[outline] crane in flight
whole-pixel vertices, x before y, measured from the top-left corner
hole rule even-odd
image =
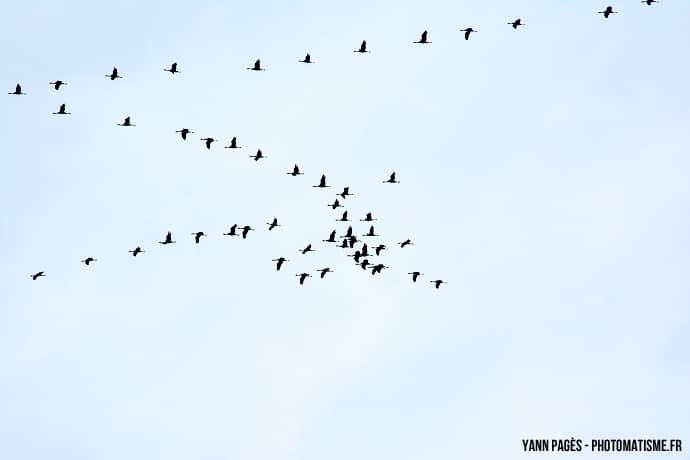
[[[354,195],[350,193],[349,188],[350,187],[344,187],[343,191],[339,194],[338,195],[344,199],[348,196],[352,196]]]
[[[237,138],[235,137],[233,137],[229,146],[225,146],[225,148],[233,149],[242,148],[242,147],[237,145]]]
[[[333,230],[330,234],[328,239],[324,240],[321,241],[325,242],[334,243],[336,242],[336,230]]]
[[[383,181],[383,183],[391,183],[395,184],[400,182],[396,180],[396,174],[394,171],[387,180]]]
[[[22,91],[22,88],[20,84],[18,83],[17,82],[15,89],[15,91],[13,92],[7,93],[10,95],[26,95],[26,93]]]
[[[50,82],[49,84],[53,85],[53,86],[56,91],[60,89],[61,86],[66,85],[67,85],[67,83],[61,80],[57,80],[54,82]]]
[[[66,104],[62,103],[64,104],[61,104],[57,112],[53,112],[54,115],[66,115],[71,114],[70,112],[66,112]]]
[[[469,27],[465,29],[461,29],[461,31],[465,32],[464,35],[465,40],[469,40],[471,33],[477,32],[479,32],[471,27]]]
[[[367,53],[369,52],[367,49],[367,44],[366,40],[363,40],[360,45],[359,49],[353,50],[353,52],[363,53]]]
[[[408,245],[413,245],[413,244],[410,239],[408,239],[402,242],[398,243],[399,244],[401,248],[403,248]]]
[[[514,28],[512,29],[518,29],[518,27],[523,26],[525,25],[520,18],[518,18],[512,22],[506,23]]]
[[[299,60],[299,62],[304,63],[310,64],[314,62],[314,61],[311,60],[311,57],[309,53],[307,53],[303,60]]]
[[[278,259],[274,259],[271,261],[277,262],[276,266],[276,270],[279,272],[284,262],[289,261],[289,260],[283,257],[279,257]]]
[[[159,244],[165,245],[172,244],[176,243],[176,241],[172,240],[172,235],[170,231],[168,231],[164,240],[165,241],[159,241]]]
[[[247,225],[246,224],[243,228],[242,226],[242,238],[245,239],[246,239],[247,236],[249,231],[253,231],[254,229]]]
[[[331,273],[334,271],[329,268],[330,267],[326,267],[324,268],[316,271],[320,272],[320,278],[323,279],[327,273]]]
[[[262,71],[266,70],[265,68],[261,68],[261,64],[260,59],[257,59],[254,64],[253,67],[249,67],[246,69],[250,70],[257,71]]]
[[[611,6],[607,6],[604,11],[600,11],[597,13],[602,14],[603,14],[604,17],[607,18],[612,14],[617,14],[618,12],[613,10],[613,7]]]
[[[119,123],[116,125],[120,126],[129,127],[133,127],[137,125],[131,123],[131,118],[132,117],[128,116],[126,118],[125,116],[123,123]]]
[[[249,157],[254,159],[254,161],[257,161],[263,158],[267,158],[268,157],[264,156],[261,150],[262,149],[258,149],[256,154],[254,155],[250,155]]]
[[[88,257],[80,262],[84,263],[87,267],[88,266],[93,262],[97,261],[98,260],[92,257]]]
[[[299,277],[299,284],[302,285],[303,285],[306,278],[311,276],[310,274],[306,273],[303,273],[295,275]]]
[[[413,42],[413,43],[418,44],[429,44],[433,42],[427,40],[428,36],[428,32],[425,30],[424,30],[421,35],[420,40],[418,41]]]
[[[303,249],[299,251],[304,255],[305,255],[309,252],[316,252],[312,249],[312,245],[310,244],[309,244]]]
[[[175,133],[180,133],[181,136],[183,140],[186,140],[188,134],[194,133],[194,132],[187,128],[184,128],[180,130],[175,131],[177,132]]]
[[[407,274],[412,275],[412,278],[413,282],[416,282],[418,278],[418,277],[423,275],[424,274],[418,271],[413,271],[415,272],[411,272]]]
[[[193,236],[194,236],[195,242],[197,244],[199,244],[202,236],[208,236],[202,231],[197,231],[199,232],[194,232],[190,234]]]
[[[208,138],[201,138],[200,140],[204,141],[207,149],[211,150],[211,145],[212,143],[217,141],[217,140],[211,137],[206,137]]]
[[[236,232],[238,226],[237,224],[233,224],[230,228],[230,229],[229,233],[223,233],[224,236],[239,236]]]
[[[138,246],[133,250],[127,251],[129,252],[133,255],[132,256],[136,257],[138,254],[143,253],[146,251],[142,250],[140,246]]]
[[[315,185],[311,187],[320,188],[327,188],[331,186],[326,185],[326,176],[324,173],[321,177],[321,178],[318,185]]]
[[[290,175],[294,177],[300,175],[304,175],[300,170],[297,164],[295,164],[292,171],[290,172],[285,173],[289,175]]]
[[[348,219],[348,211],[344,211],[341,218],[335,220],[338,221],[345,222],[349,222],[352,220]]]
[[[113,67],[113,69],[110,75],[106,75],[108,74],[104,75],[112,80],[110,81],[112,81],[118,78],[123,78],[120,74],[119,76],[118,69],[115,67]]]
[[[340,207],[343,207],[340,203],[338,199],[335,199],[334,203],[327,205],[327,206],[332,208],[334,210]],[[315,185],[314,187],[316,187]]]
[[[375,230],[373,225],[372,225],[367,233],[361,236],[370,237],[376,237],[381,235],[375,234]]]
[[[268,230],[270,231],[276,227],[280,226],[278,223],[277,219],[278,218],[274,217],[273,221],[269,223],[266,224],[270,226],[269,227]]]
[[[373,214],[370,212],[368,212],[365,217],[364,219],[360,219],[360,221],[369,222],[375,221],[378,219],[373,218]]]
[[[440,280],[429,281],[434,284],[436,289],[439,289],[441,285],[442,284],[446,284],[448,283],[444,281],[439,279]]]
[[[381,252],[382,251],[387,249],[387,248],[384,244],[380,244],[374,248],[376,256],[379,256]]]
[[[173,62],[170,67],[169,69],[162,69],[165,71],[170,72],[173,77],[175,73],[180,73],[179,69],[178,71],[177,68],[177,62]]]

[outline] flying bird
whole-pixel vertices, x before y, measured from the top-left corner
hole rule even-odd
[[[205,141],[206,148],[210,150],[211,149],[211,145],[212,143],[217,141],[217,140],[211,137],[207,137],[209,138],[202,138],[199,140]]]
[[[311,276],[310,274],[306,273],[303,273],[295,275],[299,277],[299,284],[302,285],[303,285],[306,278]]]
[[[276,259],[271,260],[278,263],[276,265],[276,270],[279,271],[282,266],[284,262],[289,261],[289,260],[283,257]]]
[[[341,218],[340,219],[336,219],[336,221],[347,222],[351,221],[352,220],[348,219],[348,211],[344,211]]]
[[[231,140],[231,141],[230,145],[225,147],[226,148],[234,149],[241,148],[241,147],[237,145],[237,138],[235,137],[234,136]]]
[[[117,125],[119,126],[132,127],[137,125],[133,124],[132,124],[129,116],[124,119],[123,123],[118,123]]]
[[[518,18],[512,22],[507,23],[507,24],[512,26],[514,29],[518,29],[519,26],[523,26],[525,25],[520,18]]]
[[[130,252],[135,257],[139,254],[144,252],[146,251],[142,250],[138,245],[134,250],[127,251]]]
[[[642,0],[641,3],[646,3],[646,4],[651,6],[654,3],[658,3],[658,0]]]
[[[316,252],[312,249],[311,244],[309,244],[303,249],[299,251],[304,255],[306,255],[307,252]]]
[[[408,239],[402,242],[398,243],[401,247],[402,248],[403,248],[408,245],[413,245],[413,244],[410,239]]]
[[[388,248],[383,244],[380,244],[374,248],[376,256],[379,256],[381,252],[382,251]]]
[[[394,171],[387,180],[383,181],[383,183],[391,183],[395,184],[400,182],[396,180],[396,174]]]
[[[342,197],[344,199],[348,196],[352,196],[354,195],[349,192],[349,187],[344,187],[343,192],[342,192],[339,194],[338,195]]]
[[[316,271],[320,272],[320,278],[322,278],[323,279],[327,273],[331,273],[334,271],[327,267]]]
[[[348,237],[348,241],[349,247],[350,249],[354,248],[355,243],[359,241],[355,235],[352,235]]]
[[[366,40],[363,40],[358,50],[353,50],[353,52],[364,53],[370,52],[367,49],[367,45]]]
[[[269,225],[268,231],[269,229],[269,231],[275,228],[276,227],[280,226],[278,223],[277,218],[274,217],[273,221],[269,223],[266,224]]]
[[[378,273],[380,274],[384,268],[385,269],[389,268],[390,267],[383,265],[385,264],[377,264],[372,267],[372,275],[374,275]]]
[[[345,235],[341,237],[348,238],[349,238],[353,236],[353,230],[352,226],[349,226],[347,231]]]
[[[223,233],[224,236],[239,236],[236,232],[238,224],[233,224],[230,228],[230,229],[229,233]]]
[[[613,7],[608,5],[604,11],[600,11],[597,13],[602,14],[603,14],[605,18],[607,18],[612,14],[617,14],[618,12],[613,10]]]
[[[116,79],[119,78],[124,78],[118,74],[118,69],[115,67],[114,67],[110,75],[104,75],[107,77],[111,79],[111,81]]]
[[[67,83],[61,80],[57,80],[54,82],[50,82],[50,84],[54,86],[54,88],[56,91],[60,89],[61,86],[66,85],[67,85]]]
[[[323,174],[318,185],[314,185],[313,187],[320,188],[326,188],[331,186],[326,185],[326,178],[325,174]]]
[[[163,70],[171,73],[171,75],[174,75],[176,73],[180,73],[179,69],[178,71],[177,68],[177,62],[173,62],[170,67],[169,69],[163,69]]]
[[[299,60],[299,62],[306,63],[313,63],[313,62],[309,53],[307,53],[303,60]]]
[[[469,40],[470,36],[470,34],[474,32],[479,32],[471,27],[468,28],[464,29],[461,29],[461,31],[465,32],[464,36],[465,40]]]
[[[257,59],[255,62],[253,67],[249,67],[246,69],[250,70],[257,71],[262,71],[266,70],[265,68],[261,68],[261,64],[260,59]]]
[[[184,129],[178,130],[175,132],[180,133],[183,140],[186,140],[188,134],[194,133],[194,132],[187,128],[182,128]]]
[[[88,257],[80,262],[84,263],[87,267],[88,266],[93,262],[97,261],[98,260],[92,257]]]
[[[411,272],[407,274],[412,275],[412,278],[413,282],[416,282],[418,278],[418,277],[423,275],[424,274],[417,271],[413,271],[415,272]]]
[[[267,158],[267,157],[263,155],[261,149],[258,149],[256,154],[255,155],[251,155],[248,157],[253,158],[254,158],[254,161],[257,161],[263,158]]]
[[[340,204],[338,199],[335,199],[334,203],[327,205],[330,207],[335,210],[336,209],[343,206]],[[314,187],[316,187],[315,185]]]
[[[360,259],[362,256],[362,254],[360,250],[356,250],[353,254],[347,256],[349,257],[353,257],[354,261],[358,264],[360,263]]]
[[[442,284],[446,284],[448,283],[442,280],[435,280],[429,282],[434,284],[436,289],[439,289],[441,285]]]
[[[348,240],[346,237],[342,242],[340,246],[340,248],[348,249],[349,247]]]
[[[371,212],[368,212],[365,217],[364,219],[360,219],[360,221],[369,222],[376,221],[376,220],[373,216]]]
[[[299,168],[297,164],[295,164],[293,168],[292,172],[287,172],[287,174],[292,176],[294,177],[299,175],[303,175],[303,173],[301,173]]]
[[[70,112],[66,112],[66,104],[62,103],[64,104],[61,104],[57,112],[53,112],[53,114],[58,115],[65,115],[70,114]]]
[[[420,40],[418,41],[413,42],[413,43],[420,44],[426,44],[433,43],[427,40],[428,34],[429,33],[425,30],[424,30],[421,35]]]
[[[366,243],[364,243],[361,249],[361,252],[362,256],[366,257],[370,256],[368,249],[368,247]]]
[[[325,240],[321,240],[324,242],[328,242],[335,243],[336,241],[336,230],[333,230],[330,234],[329,238]]]
[[[363,270],[366,270],[367,268],[367,266],[371,263],[367,260],[369,259],[364,259],[359,265],[361,266]]]
[[[13,92],[8,93],[8,94],[13,95],[24,95],[27,93],[23,92],[22,93],[22,88],[20,84],[18,83],[17,82],[15,89],[15,91]]]
[[[254,230],[254,229],[247,225],[247,226],[242,227],[242,238],[245,239],[247,238],[248,232]]]
[[[368,237],[375,237],[380,235],[375,234],[374,226],[372,225],[369,230],[368,233],[363,235],[363,236]]]
[[[177,242],[172,240],[172,235],[170,231],[168,231],[164,240],[165,241],[159,241],[159,244],[165,245],[169,244],[173,244]]]
[[[202,236],[208,236],[202,231],[198,231],[190,234],[194,236],[195,242],[198,245]]]
[[[44,272],[42,271],[40,271],[36,273],[29,276],[35,281],[40,277],[46,276]]]

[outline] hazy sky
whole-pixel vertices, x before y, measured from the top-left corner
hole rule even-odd
[[[522,437],[680,437],[690,449],[690,289],[690,181],[690,32],[690,2],[669,0],[650,7],[633,0],[613,4],[620,13],[604,20],[601,1],[494,0],[481,2],[125,2],[8,2],[0,17],[0,122],[3,127],[0,239],[0,458],[9,460],[176,459],[500,459],[521,457]],[[356,267],[345,251],[320,242],[335,228],[341,235],[347,227],[327,205],[345,185],[356,195],[343,201],[353,220],[373,211],[377,232],[390,249],[379,259],[391,268],[376,278]],[[295,274],[327,266],[336,272],[298,285]],[[254,226],[247,240],[220,236],[234,223]],[[166,247],[157,244],[170,229],[178,244]],[[222,140],[208,152],[199,138],[209,136]],[[459,29],[471,26],[480,31],[465,42]],[[333,188],[312,189],[324,172]],[[412,45],[427,28],[432,45]],[[185,126],[195,131],[185,143],[175,132]],[[294,178],[285,174],[297,162],[306,175]],[[278,273],[271,261],[281,255],[290,259]],[[113,81],[103,77],[115,66],[125,78]],[[528,25],[515,31],[505,23],[519,17]],[[260,147],[267,158],[256,163],[247,157]],[[275,216],[283,226],[269,233],[265,224]],[[246,71],[259,57],[267,72]],[[426,274],[414,285],[407,273],[415,269]],[[371,54],[352,53],[366,38]],[[57,78],[69,84],[56,92],[48,83]],[[235,135],[243,150],[223,149]],[[19,81],[28,95],[8,96]],[[401,184],[380,183],[394,170]],[[127,251],[139,245],[147,251],[134,259]],[[428,281],[438,278],[449,282],[437,291]],[[303,256],[297,252],[310,242],[317,251]],[[72,115],[52,116],[62,102]],[[182,74],[162,72],[175,60]],[[89,255],[99,260],[89,268],[79,262]],[[416,244],[401,250],[395,243],[408,238]],[[209,234],[196,246],[190,232]],[[48,275],[34,282],[28,276],[41,269]],[[297,63],[309,51],[316,65]],[[117,127],[127,115],[137,127]],[[369,228],[356,221],[356,234]]]

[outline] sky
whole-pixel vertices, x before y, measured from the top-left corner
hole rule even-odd
[[[0,16],[2,148],[0,174],[0,458],[10,460],[57,459],[396,459],[523,458],[523,438],[679,438],[690,445],[690,308],[689,129],[690,119],[689,2],[668,0],[649,7],[633,0],[612,4],[619,13],[604,20],[601,1],[494,0],[481,2],[276,2],[90,2],[11,1]],[[334,228],[342,235],[347,227],[327,205],[345,185],[355,194],[344,201],[356,233],[365,234],[364,213],[374,212],[376,232],[389,248],[378,260],[390,267],[375,277],[355,265],[345,250],[321,242]],[[299,285],[295,274],[327,266],[335,272]],[[234,223],[255,227],[246,240],[221,236]],[[459,29],[471,26],[479,31],[465,42]],[[175,131],[186,127],[195,131],[185,143]],[[260,148],[267,158],[256,163],[247,157]],[[579,458],[615,458],[620,455],[582,453]],[[516,31],[506,24],[519,16],[526,25]],[[57,78],[69,83],[57,92],[48,83]],[[221,139],[207,151],[199,137]],[[19,81],[27,95],[7,96]],[[412,44],[428,29],[430,45]],[[352,53],[366,38],[370,54]],[[245,70],[260,58],[266,72]],[[235,135],[243,149],[223,149]],[[322,173],[332,188],[314,189]],[[134,259],[127,251],[138,245],[147,251]],[[71,116],[51,115],[64,102]],[[170,230],[177,244],[158,245]],[[105,79],[115,65],[124,79]],[[400,184],[381,184],[395,170]],[[436,291],[428,281],[439,278],[448,282]],[[311,242],[316,251],[305,256],[297,252]],[[279,273],[271,259],[289,258]],[[407,273],[417,270],[425,274],[415,284]],[[197,246],[189,233],[208,233]],[[296,162],[305,175],[287,176]],[[99,260],[88,268],[79,261],[90,256]],[[181,74],[162,71],[176,61]],[[118,127],[126,115],[137,127]],[[41,269],[47,276],[34,281],[28,276]],[[415,245],[402,249],[395,244],[409,238]],[[298,63],[308,51],[316,64]],[[268,233],[273,216],[283,225]]]

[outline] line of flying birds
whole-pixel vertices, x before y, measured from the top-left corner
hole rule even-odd
[[[353,258],[356,264],[365,270],[371,269],[372,276],[390,267],[381,263],[377,264],[370,263],[367,257],[374,255],[379,256],[382,251],[387,249],[386,244],[379,244],[373,248],[373,253],[369,252],[368,246],[364,241],[361,247],[348,256]],[[350,225],[345,234],[339,237],[343,239],[340,247],[354,250],[354,245],[359,241]],[[235,223],[224,236],[240,236],[246,240],[249,231],[256,230],[248,225],[240,227]],[[604,10],[596,12],[606,18],[618,13],[612,6],[607,6]],[[104,76],[112,81],[124,78],[114,66],[112,71]],[[427,30],[424,30],[415,44],[431,44]],[[464,32],[464,39],[469,40],[472,34],[479,31],[471,26],[459,30]],[[177,243],[172,238],[172,233],[168,231],[163,241],[158,241],[162,246]],[[515,30],[526,25],[520,17],[508,23]],[[173,62],[170,67],[163,70],[173,75],[180,73],[177,62]],[[253,71],[265,71],[261,64],[261,60],[257,59],[252,66],[245,69]],[[219,140],[212,137],[200,138],[208,149]],[[363,40],[358,48],[352,51],[359,53],[369,53],[366,40]],[[53,115],[71,115],[64,102]],[[49,83],[57,91],[68,83],[59,79]],[[188,135],[195,132],[187,128],[177,130],[183,140],[187,140]],[[325,174],[320,177],[320,182],[312,187],[318,188],[328,188]],[[203,237],[207,236],[203,231],[191,233],[197,245]],[[277,272],[289,259],[283,257],[275,258]],[[237,138],[233,137],[225,148],[234,149],[243,148],[237,144]],[[294,177],[303,174],[296,163],[292,170],[286,173]],[[347,186],[337,195],[344,199],[353,195]],[[323,242],[338,243],[336,229]],[[267,223],[269,232],[279,226],[278,220],[275,216],[272,221]],[[128,252],[134,257],[147,251],[138,246]],[[414,283],[424,274],[418,271],[408,272]],[[129,115],[117,126],[134,127]],[[309,53],[297,62],[309,64],[315,63]],[[300,272],[297,276],[301,286],[311,274]],[[18,83],[11,95],[25,95],[22,86]],[[259,148],[256,154],[248,156],[256,161],[266,157]],[[321,278],[334,271],[329,267],[317,270]],[[88,267],[98,259],[92,257],[88,257],[80,261]],[[361,237],[378,237],[372,224],[368,232]],[[395,171],[383,183],[397,184]],[[338,222],[350,222],[348,211],[344,211]],[[43,270],[30,275],[33,281],[46,275]],[[375,221],[370,211],[361,221],[369,223]],[[310,243],[300,251],[303,255],[314,251]],[[409,238],[397,244],[402,248],[413,244]],[[430,281],[437,289],[446,281],[438,279]],[[342,206],[337,198],[333,203],[328,205],[334,210]],[[644,0],[640,2],[649,5],[660,2],[657,0]]]

